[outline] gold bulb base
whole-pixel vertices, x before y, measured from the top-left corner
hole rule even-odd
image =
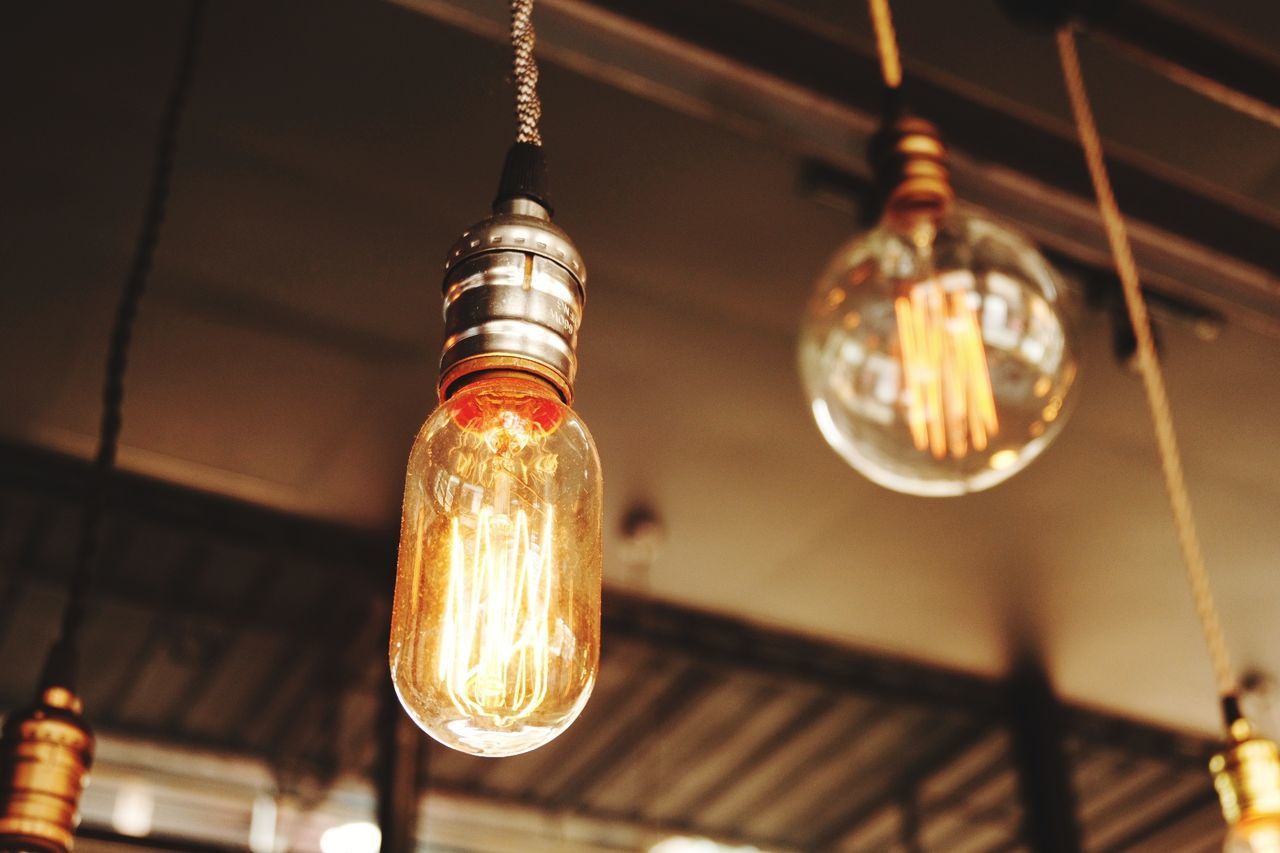
[[[1209,765],[1219,797],[1224,817],[1230,826],[1245,828],[1253,824],[1264,823],[1273,825],[1280,820],[1280,750],[1273,740],[1256,736],[1247,720],[1241,718],[1233,721],[1230,727],[1230,741],[1226,749],[1212,757]]]
[[[883,215],[888,221],[908,226],[922,219],[938,219],[947,213],[954,202],[954,192],[950,183],[946,149],[936,125],[916,117],[904,116],[882,129],[872,140],[870,151],[871,166],[883,196]]]
[[[34,706],[14,712],[6,719],[0,741],[0,851],[36,853],[67,853],[74,848],[74,832],[79,821],[79,803],[93,758],[94,739],[88,724],[81,715],[81,701],[73,692],[60,687],[50,687],[44,691]]]

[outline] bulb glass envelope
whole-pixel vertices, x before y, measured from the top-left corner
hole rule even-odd
[[[1059,278],[1041,254],[1024,238],[990,219],[954,211],[938,218],[920,217],[905,222],[891,218],[840,248],[822,275],[807,310],[800,339],[800,368],[815,420],[828,443],[854,468],[882,486],[915,495],[948,496],[990,488],[1025,467],[1048,446],[1060,429],[1074,398],[1078,368]]]
[[[598,670],[602,560],[600,464],[587,427],[544,382],[518,373],[475,379],[442,404],[421,429],[408,465],[391,641],[391,675],[404,707],[426,732],[445,745],[481,756],[515,755],[543,745],[569,726],[586,704]]]

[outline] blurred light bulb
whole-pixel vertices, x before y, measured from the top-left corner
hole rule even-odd
[[[840,248],[822,275],[802,326],[799,365],[815,419],[827,442],[864,476],[888,488],[912,494],[944,497],[988,488],[1019,472],[1048,445],[1061,427],[1076,380],[1077,362],[1062,307],[1062,287],[1051,266],[1029,242],[992,220],[952,211],[940,143],[933,136],[916,135],[905,148],[901,196],[891,198],[880,225]],[[908,127],[917,135],[931,127],[919,122]],[[921,138],[931,155],[921,167]]]
[[[150,786],[144,781],[137,779],[126,779],[121,784],[116,793],[112,816],[112,826],[123,835],[134,837],[144,837],[151,833],[155,804],[155,800]]]
[[[1224,853],[1280,853],[1280,817],[1258,822],[1237,825],[1229,832],[1224,848]]]
[[[381,847],[381,832],[377,826],[368,822],[352,822],[328,828],[320,837],[320,846],[322,853],[378,853]]]
[[[601,569],[601,475],[595,446],[583,422],[542,381],[515,374],[477,379],[440,406],[423,427],[412,450],[405,493],[398,574],[392,624],[392,674],[402,702],[420,726],[441,743],[470,753],[492,756],[519,754],[551,740],[576,718],[590,695],[598,667]]]

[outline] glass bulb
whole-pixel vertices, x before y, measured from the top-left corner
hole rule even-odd
[[[815,420],[828,443],[852,466],[873,481],[900,492],[929,496],[955,495],[989,488],[1018,472],[1042,452],[1061,428],[1076,383],[1077,359],[1062,305],[1062,287],[1051,266],[1029,242],[1002,226],[978,216],[954,212],[944,217],[887,218],[877,227],[840,248],[822,275],[803,322],[799,351],[801,372]]]
[[[574,722],[589,697],[598,670],[602,555],[601,471],[596,449],[583,421],[543,382],[519,374],[487,376],[463,387],[432,414],[417,436],[408,465],[390,643],[391,675],[404,709],[429,735],[447,746],[476,755],[501,756],[523,753],[549,741]]]
[[[1224,846],[1224,853],[1280,853],[1280,817],[1260,818],[1238,824],[1230,830]]]

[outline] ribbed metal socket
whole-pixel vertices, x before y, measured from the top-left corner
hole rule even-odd
[[[449,253],[443,283],[445,332],[440,371],[439,392],[442,401],[477,373],[495,370],[518,370],[539,377],[553,385],[566,403],[571,402],[576,371],[576,340],[584,309],[586,272],[582,257],[566,233],[552,222],[546,208],[534,201],[522,198],[500,203],[494,214],[465,232]]]
[[[872,140],[869,155],[874,176],[882,197],[885,216],[893,219],[906,220],[921,216],[940,217],[948,211],[954,200],[954,192],[950,184],[946,149],[938,129],[931,122],[912,116],[904,116],[890,126],[881,129]]]
[[[1245,825],[1260,822],[1280,823],[1280,751],[1274,741],[1254,735],[1247,721],[1241,718],[1233,723],[1231,729],[1232,742],[1226,749],[1211,759],[1210,768],[1219,797],[1224,817],[1230,826]]]
[[[0,751],[0,851],[28,851],[32,853],[68,853],[74,847],[74,832],[79,822],[79,803],[93,758],[94,738],[81,713],[81,701],[69,691],[59,687],[52,687],[45,690],[35,707],[13,712],[5,722]]]

